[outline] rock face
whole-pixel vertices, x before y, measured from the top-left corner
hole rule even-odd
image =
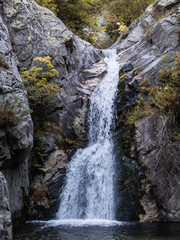
[[[19,62],[13,50],[8,29],[2,17],[0,15],[0,51],[2,55],[0,69],[0,109],[1,113],[0,126],[0,171],[2,171],[8,183],[8,191],[10,195],[10,208],[13,219],[22,216],[22,210],[24,207],[24,202],[28,195],[29,186],[28,167],[29,156],[33,143],[33,124],[28,109],[29,110],[26,90],[24,88],[18,69]],[[3,60],[6,64],[2,64]],[[13,109],[9,106],[13,106]]]
[[[179,184],[180,174],[179,170],[180,162],[180,149],[178,144],[169,140],[167,132],[170,131],[168,125],[168,119],[161,116],[158,111],[152,111],[145,117],[135,122],[134,128],[125,124],[127,109],[134,106],[137,98],[142,95],[139,92],[139,86],[146,86],[152,87],[158,84],[158,80],[159,72],[164,66],[171,62],[166,63],[161,60],[164,54],[173,55],[175,52],[180,50],[179,19],[180,13],[180,4],[178,0],[166,1],[168,0],[162,0],[148,7],[143,15],[132,24],[130,33],[125,40],[118,40],[113,46],[117,51],[120,58],[121,68],[120,74],[124,80],[120,84],[120,93],[118,107],[118,113],[119,117],[116,128],[120,129],[121,139],[121,153],[123,153],[133,161],[135,160],[144,173],[144,177],[140,171],[142,184],[144,192],[144,197],[142,197],[141,203],[146,214],[142,213],[140,217],[146,221],[157,221],[159,220],[180,221],[180,208],[179,204],[180,188]],[[166,170],[169,174],[162,173],[161,168],[163,164]],[[165,129],[168,131],[165,133]]]
[[[0,235],[2,240],[12,240],[12,229],[11,220],[10,203],[9,194],[8,189],[7,182],[5,178],[1,172],[0,173]]]
[[[73,35],[66,27],[50,10],[41,7],[33,1],[9,0],[2,3],[2,10],[4,18],[6,21],[11,37],[13,45],[13,48],[19,60],[19,68],[26,67],[28,68],[32,66],[34,58],[38,56],[51,56],[54,68],[58,70],[59,74],[57,78],[53,80],[61,85],[62,89],[60,106],[58,106],[59,111],[52,112],[52,119],[60,125],[62,135],[63,134],[69,138],[73,138],[76,132],[72,127],[75,112],[82,104],[82,97],[80,96],[87,93],[80,90],[85,88],[82,83],[83,79],[82,75],[82,71],[86,69],[99,60],[99,55],[90,44]],[[83,93],[79,95],[80,91]],[[63,125],[65,121],[66,126]]]
[[[51,57],[54,68],[58,70],[59,74],[53,81],[60,85],[62,89],[60,96],[60,104],[53,108],[48,120],[56,126],[54,127],[49,127],[45,133],[38,133],[38,137],[42,139],[42,147],[46,156],[44,164],[38,171],[34,170],[30,177],[31,183],[31,196],[29,199],[29,208],[28,212],[31,218],[51,218],[56,211],[59,196],[59,192],[55,188],[61,189],[66,170],[69,157],[77,146],[84,146],[86,139],[86,132],[85,125],[87,114],[89,96],[105,72],[106,67],[102,60],[100,62],[101,55],[100,51],[94,49],[92,45],[73,35],[66,27],[50,10],[40,7],[35,1],[17,0],[6,0],[0,1],[1,25],[1,33],[4,38],[1,38],[0,51],[6,58],[11,70],[2,69],[1,73],[2,88],[1,92],[4,100],[9,92],[14,96],[21,97],[22,101],[27,104],[27,96],[20,75],[20,71],[22,67],[32,68],[33,64],[33,58],[39,56],[43,57],[47,56]],[[0,170],[2,170],[9,184],[9,190],[11,198],[11,211],[14,220],[22,214],[20,212],[24,206],[23,202],[27,196],[29,187],[28,169],[30,153],[32,146],[32,134],[33,128],[30,116],[27,113],[18,124],[9,125],[0,132],[2,162]],[[36,160],[33,155],[31,159],[32,163]]]

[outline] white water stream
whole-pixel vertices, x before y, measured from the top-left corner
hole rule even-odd
[[[60,197],[60,206],[57,215],[57,220],[84,219],[98,219],[113,220],[115,219],[114,212],[114,188],[113,184],[114,174],[114,163],[113,146],[111,130],[113,120],[114,108],[114,101],[116,94],[118,81],[119,65],[117,59],[116,50],[107,50],[103,52],[106,56],[104,60],[107,65],[107,73],[102,80],[93,93],[90,100],[90,107],[88,119],[89,123],[88,144],[86,148],[78,150],[72,158],[69,167],[64,188]]]

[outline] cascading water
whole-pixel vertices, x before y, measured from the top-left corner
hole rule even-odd
[[[118,81],[119,64],[118,64],[116,52],[115,50],[108,50],[104,51],[105,57],[104,61],[107,63],[107,73],[101,82],[96,88],[91,97],[90,102],[90,110],[88,119],[89,123],[88,146],[84,149],[79,149],[73,157],[70,163],[65,185],[60,198],[60,206],[57,215],[57,219],[61,220],[62,219],[103,219],[114,220],[114,192],[113,188],[114,168],[113,146],[111,130],[114,110],[114,102]]]

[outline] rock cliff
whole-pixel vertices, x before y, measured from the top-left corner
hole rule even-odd
[[[0,101],[4,116],[0,122],[0,171],[2,171],[8,183],[8,187],[10,195],[10,208],[13,220],[22,216],[24,211],[23,209],[29,205],[28,210],[29,215],[33,218],[52,218],[58,203],[59,194],[63,181],[71,152],[78,146],[83,146],[86,141],[86,131],[85,126],[89,97],[97,84],[101,79],[106,70],[106,66],[101,59],[101,53],[90,44],[77,37],[71,32],[65,26],[50,10],[41,7],[33,1],[20,0],[0,1],[0,51],[1,55],[0,72]],[[43,141],[43,146],[46,156],[43,168],[43,172],[38,171],[32,172],[29,168],[30,164],[33,160],[30,154],[33,146],[33,125],[29,112],[28,97],[20,76],[22,66],[23,67],[31,68],[34,64],[33,59],[38,56],[44,57],[51,56],[54,68],[58,70],[59,75],[52,80],[61,86],[62,90],[60,96],[60,104],[54,107],[49,117],[49,122],[55,124],[55,130],[51,128],[44,132],[38,133]],[[9,106],[8,101],[15,104],[16,110],[11,109],[13,117],[6,114],[6,110]],[[30,185],[28,172],[30,170]],[[29,189],[31,194],[28,200]]]
[[[118,115],[117,128],[119,132],[119,137],[118,141],[121,153],[125,155],[124,160],[126,166],[128,159],[139,164],[137,168],[141,176],[141,181],[143,186],[144,196],[141,201],[145,214],[141,213],[140,217],[146,221],[157,221],[159,220],[180,221],[180,206],[178,201],[180,194],[180,187],[179,183],[180,175],[179,169],[180,163],[179,152],[180,154],[180,145],[172,139],[168,137],[168,131],[171,131],[169,125],[168,116],[161,115],[160,111],[157,110],[149,111],[146,116],[136,121],[133,126],[127,126],[126,119],[127,110],[134,106],[136,101],[140,97],[144,97],[139,89],[142,85],[150,88],[157,85],[160,70],[166,65],[171,64],[170,57],[167,62],[161,60],[165,54],[171,56],[180,50],[180,4],[178,0],[162,0],[156,2],[147,8],[144,14],[131,25],[131,31],[126,39],[117,41],[112,47],[117,49],[120,60],[121,67],[120,74],[120,91],[118,103]],[[176,119],[176,124],[178,124],[179,119]]]
[[[1,199],[0,201],[3,205],[1,207],[5,214],[1,223],[5,228],[4,233],[4,239],[11,239],[11,218],[18,218],[22,216],[22,210],[24,207],[24,202],[28,195],[29,187],[28,165],[29,155],[33,145],[33,126],[29,111],[27,96],[27,94],[22,82],[18,69],[19,62],[16,55],[13,50],[8,28],[3,19],[0,15],[0,50],[1,54],[0,73],[0,110],[1,114],[0,125],[0,165],[2,189]],[[2,173],[3,173],[6,178],[2,177]]]

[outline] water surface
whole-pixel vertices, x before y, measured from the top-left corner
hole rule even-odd
[[[15,240],[180,240],[180,223],[150,223],[120,222],[116,224],[116,222],[108,223],[96,223],[100,225],[93,225],[89,223],[85,224],[77,224],[69,223],[61,224],[50,222],[30,222],[18,227],[15,232]]]

